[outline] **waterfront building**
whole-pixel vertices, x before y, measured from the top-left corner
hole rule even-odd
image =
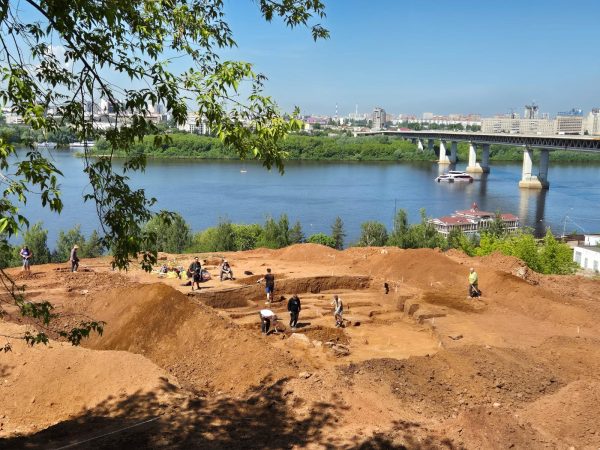
[[[379,107],[375,107],[373,111],[372,116],[372,129],[375,130],[380,130],[384,128],[387,120],[386,117],[386,113],[384,109]]]
[[[187,119],[185,124],[176,126],[181,131],[185,131],[191,133],[199,134],[204,135],[208,135],[210,131],[207,123],[205,119],[201,117],[201,120],[198,120],[198,115],[195,113],[188,113]]]
[[[429,223],[433,224],[437,232],[447,237],[452,230],[459,230],[464,234],[468,236],[478,235],[490,227],[496,217],[496,213],[479,210],[477,204],[473,202],[472,209],[455,211],[453,215],[430,219]],[[509,213],[502,213],[500,217],[504,225],[506,231],[510,233],[516,231],[520,226],[518,217]]]
[[[600,235],[584,235],[584,245],[574,247],[573,260],[575,262],[583,269],[592,270],[597,273],[600,272]]]
[[[491,118],[483,118],[481,121],[481,126],[482,132],[487,133],[501,133],[518,134],[521,128],[520,119],[514,115],[506,115],[504,116],[498,116]]]
[[[583,134],[583,114],[581,110],[577,109],[573,109],[566,112],[559,112],[556,118],[556,134],[573,135],[578,135]]]

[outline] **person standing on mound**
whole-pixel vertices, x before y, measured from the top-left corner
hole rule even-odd
[[[29,249],[27,245],[25,245],[20,251],[20,255],[22,259],[23,269],[23,271],[31,273],[31,261],[33,254],[33,252]]]
[[[275,276],[271,273],[271,269],[267,267],[267,273],[264,277],[257,281],[257,283],[262,283],[260,282],[265,281],[265,288],[267,299],[266,305],[270,305],[273,298],[274,289],[275,285]]]
[[[194,284],[196,284],[198,290],[200,290],[200,283],[202,280],[202,273],[201,275],[202,269],[201,264],[198,257],[195,257],[194,261],[190,264],[189,269],[190,274],[191,272],[192,282],[192,291],[194,291]]]

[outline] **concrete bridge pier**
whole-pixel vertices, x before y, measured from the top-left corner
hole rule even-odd
[[[549,149],[542,149],[540,159],[539,171],[538,175],[533,175],[533,149],[526,147],[523,154],[522,178],[519,183],[519,188],[530,189],[548,189],[549,187],[548,177],[549,155]]]
[[[489,173],[490,171],[489,162],[490,144],[483,144],[483,146],[481,166],[483,173]]]
[[[469,156],[468,165],[465,172],[474,173],[483,173],[484,171],[480,164],[477,161],[476,144],[469,142]]]
[[[435,151],[434,150],[434,141],[433,139],[429,139],[428,142],[428,150],[431,152]]]
[[[452,164],[455,164],[457,161],[457,141],[452,141],[451,144],[451,148],[450,157],[449,159]]]
[[[417,147],[419,151],[423,151],[424,149],[424,147],[421,139],[418,139],[417,142]]]
[[[446,148],[446,142],[442,140],[440,140],[439,155],[439,159],[438,164],[443,165],[450,164],[450,160],[447,155]]]

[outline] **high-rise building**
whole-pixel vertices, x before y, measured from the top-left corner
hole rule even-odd
[[[384,128],[385,128],[386,120],[386,113],[384,109],[379,107],[375,107],[373,111],[372,116],[372,129],[375,130],[380,130]]]

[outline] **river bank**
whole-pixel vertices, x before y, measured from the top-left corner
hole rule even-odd
[[[436,144],[433,151],[428,149],[420,150],[412,142],[387,136],[355,137],[342,135],[330,136],[310,136],[297,134],[288,136],[281,143],[282,148],[286,153],[286,160],[299,161],[437,161],[439,148]],[[134,146],[133,153],[143,153],[147,158],[158,159],[237,160],[238,156],[234,150],[227,147],[217,138],[184,133],[170,134],[170,142],[157,147],[153,143],[153,137],[149,136]],[[490,161],[522,161],[523,148],[497,145],[490,145]],[[600,154],[569,151],[552,151],[551,161],[571,162],[600,161]],[[103,155],[110,153],[109,144],[101,138],[92,150],[92,154]],[[468,161],[468,144],[459,142],[457,155],[459,161]],[[112,156],[127,157],[127,152],[117,150]],[[539,159],[538,152],[534,152],[534,161]]]

